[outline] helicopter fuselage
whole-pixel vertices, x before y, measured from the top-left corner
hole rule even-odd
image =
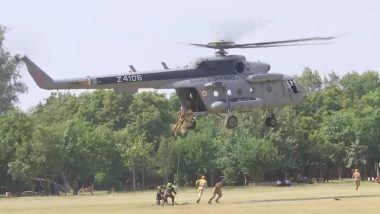
[[[159,89],[175,89],[181,103],[182,111],[189,111],[194,113],[195,117],[202,115],[213,113],[227,113],[243,111],[250,111],[259,108],[273,109],[275,107],[279,107],[300,102],[304,96],[302,89],[292,77],[283,74],[267,73],[270,69],[270,65],[262,62],[252,62],[246,61],[245,57],[240,55],[230,55],[226,56],[220,56],[196,58],[185,67],[170,69],[164,64],[164,70],[139,72],[135,70],[133,66],[130,66],[131,70],[123,74],[62,80],[53,80],[27,57],[21,58],[26,64],[29,72],[39,87],[50,90],[59,89],[107,89],[112,88],[119,92],[136,93],[140,89],[146,88]],[[234,128],[237,122],[233,122],[227,127]]]
[[[227,56],[220,56],[200,58],[196,58],[183,68],[177,69],[169,69],[162,71],[140,72],[131,72],[125,75],[117,75],[109,77],[100,77],[87,80],[101,88],[103,87],[108,88],[111,83],[116,91],[136,92],[140,88],[167,89],[175,89],[178,95],[184,109],[200,113],[224,113],[234,111],[249,111],[258,108],[266,108],[277,107],[300,102],[303,98],[303,93],[301,88],[294,79],[287,75],[267,73],[270,69],[270,65],[262,62],[252,62],[246,61],[245,56],[233,55]]]
[[[61,80],[54,80],[43,71],[27,57],[17,58],[26,64],[30,74],[40,88],[51,90],[60,89],[113,89],[119,92],[124,92],[133,94],[144,88],[161,89],[174,89],[178,95],[181,103],[181,112],[177,122],[173,129],[175,133],[179,132],[184,133],[188,130],[194,128],[197,115],[212,113],[227,113],[225,124],[227,128],[236,128],[238,119],[230,112],[249,111],[259,108],[269,109],[270,114],[265,123],[273,128],[277,123],[273,112],[273,108],[301,102],[304,96],[303,90],[292,77],[283,74],[267,73],[270,69],[269,64],[258,62],[248,62],[244,56],[238,55],[227,55],[227,49],[250,49],[308,45],[327,44],[325,43],[307,43],[318,41],[329,41],[336,37],[328,37],[316,37],[249,43],[238,43],[221,40],[205,44],[197,43],[190,43],[190,45],[215,50],[216,56],[196,58],[185,67],[169,69],[167,65],[162,63],[164,70],[137,72],[133,66],[129,66],[130,70],[122,74]],[[191,125],[185,125],[190,120]]]

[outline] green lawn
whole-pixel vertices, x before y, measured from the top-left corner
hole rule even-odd
[[[297,213],[342,213],[346,214],[369,213],[377,213],[379,209],[380,195],[380,185],[368,182],[363,182],[359,190],[355,191],[353,182],[319,184],[297,185],[289,187],[255,186],[247,188],[235,188],[227,187],[223,189],[223,196],[220,204],[207,205],[207,201],[211,193],[211,188],[207,189],[200,204],[195,203],[197,193],[194,189],[180,190],[176,200],[181,205],[160,207],[154,206],[155,201],[155,192],[150,191],[131,193],[116,193],[108,195],[103,192],[98,192],[94,195],[84,194],[77,196],[41,197],[0,198],[0,213],[8,214],[21,213],[55,214],[72,213],[112,213],[116,214],[121,213],[194,213],[213,213],[217,214],[228,213],[274,213],[278,214]]]

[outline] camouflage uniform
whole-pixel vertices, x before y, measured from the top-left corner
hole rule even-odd
[[[174,199],[176,194],[177,194],[177,193],[171,183],[168,183],[165,193],[164,197],[164,201],[162,205],[166,204],[164,203],[168,204],[168,198],[171,198],[172,202],[172,205],[176,204],[175,203]]]
[[[156,200],[156,205],[161,205],[161,200],[165,199],[164,198],[164,191],[162,187],[160,186],[157,187]]]

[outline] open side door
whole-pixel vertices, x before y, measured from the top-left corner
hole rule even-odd
[[[178,88],[177,87],[176,92],[180,100],[181,104],[184,108],[187,112],[187,110],[191,110],[194,112],[203,112],[207,111],[206,107],[197,90],[193,87],[189,88]]]

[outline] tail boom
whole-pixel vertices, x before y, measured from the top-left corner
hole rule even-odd
[[[61,89],[86,89],[93,88],[95,87],[91,87],[91,80],[85,78],[69,80],[56,81],[54,80],[41,69],[32,61],[27,57],[25,56],[20,59],[26,64],[28,72],[29,72],[33,79],[40,88],[48,90]]]

